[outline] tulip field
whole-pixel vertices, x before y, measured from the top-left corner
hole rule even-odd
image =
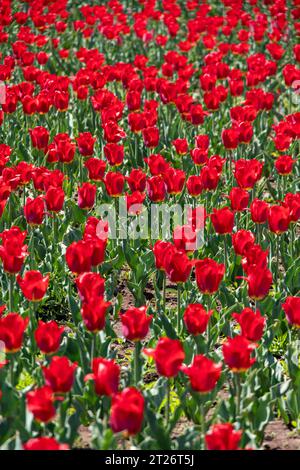
[[[239,450],[300,449],[300,0],[114,0],[89,2],[84,0],[0,0],[0,450],[67,450],[76,449],[117,450]]]

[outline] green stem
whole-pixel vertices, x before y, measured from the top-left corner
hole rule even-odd
[[[206,426],[206,416],[204,404],[202,400],[201,401],[200,409],[201,415],[201,431],[203,442],[203,448],[205,451],[205,444]]]
[[[163,313],[165,313],[166,305],[166,275],[163,271],[163,284],[162,288],[163,302]]]
[[[9,311],[12,312],[14,307],[13,297],[14,283],[14,276],[13,274],[9,274]]]
[[[177,333],[179,337],[180,335],[181,315],[181,286],[179,282],[177,285]]]
[[[171,383],[171,379],[169,378],[167,378],[166,387],[166,428],[170,427],[169,426],[170,414],[170,399]]]
[[[240,375],[239,373],[235,373],[235,378],[236,396],[236,418],[237,420],[240,418],[240,414],[241,396],[241,388]]]
[[[139,382],[139,343],[136,341],[134,344],[134,372],[134,385],[137,386]]]

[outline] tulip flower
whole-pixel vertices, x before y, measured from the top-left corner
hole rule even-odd
[[[89,157],[93,155],[94,149],[94,145],[96,140],[92,135],[90,132],[82,132],[84,133],[80,133],[76,140],[77,140],[78,149],[80,154],[85,157]]]
[[[57,356],[53,356],[50,363],[48,367],[44,367],[42,368],[46,386],[50,387],[54,393],[60,394],[61,393],[66,393],[70,391],[73,385],[74,379],[74,373],[77,367],[77,363],[71,363],[67,357],[63,356],[61,357]]]
[[[250,248],[254,246],[255,242],[255,237],[251,231],[243,230],[244,229],[240,230],[234,234],[232,234],[232,243],[236,254],[241,256],[245,256]]]
[[[119,385],[120,369],[114,360],[110,360],[103,358],[93,358],[92,363],[92,369],[93,373],[89,374],[85,377],[85,381],[90,380],[94,380],[95,391],[97,395],[102,396],[111,396],[115,395],[118,391]]]
[[[81,209],[88,210],[89,210],[94,206],[96,197],[97,187],[90,183],[86,182],[79,186],[78,189],[78,205]]]
[[[157,371],[161,375],[169,378],[177,375],[183,362],[185,355],[182,344],[179,340],[175,340],[164,337],[158,341],[155,349],[144,349],[143,351],[148,357],[153,357],[156,364]]]
[[[81,310],[81,314],[85,325],[88,330],[94,333],[100,331],[104,328],[105,324],[106,316],[107,311],[111,304],[110,302],[106,302],[101,298],[93,298],[88,302],[83,304]]]
[[[214,389],[220,377],[222,369],[222,364],[217,364],[203,355],[196,355],[194,358],[192,363],[189,367],[185,366],[181,366],[181,371],[189,377],[192,390],[202,393],[208,393]]]
[[[0,317],[0,341],[4,342],[5,351],[8,353],[14,353],[20,350],[22,346],[24,334],[26,329],[29,322],[29,318],[23,318],[17,313],[9,313],[6,315]]]
[[[110,425],[114,433],[122,432],[130,435],[136,435],[141,429],[144,415],[145,401],[143,395],[136,388],[130,387],[132,388],[127,388],[113,396],[110,417]]]
[[[69,245],[66,251],[66,260],[69,268],[73,273],[80,274],[84,272],[87,272],[91,270],[93,249],[92,245],[87,241],[80,240]]]
[[[255,362],[255,358],[251,358],[251,353],[255,348],[257,344],[252,343],[247,339],[243,336],[236,336],[233,338],[227,338],[227,341],[223,345],[222,349],[225,363],[234,373],[240,373],[245,371],[249,369]]]
[[[247,307],[242,310],[241,313],[233,313],[232,316],[238,323],[241,329],[241,334],[250,341],[254,342],[259,341],[262,337],[264,328],[266,323],[265,319],[261,314],[259,310],[254,311],[250,308]]]
[[[217,209],[213,209],[213,214],[212,212],[211,217],[212,223],[217,234],[224,234],[231,233],[233,229],[234,223],[234,213],[227,207],[223,207],[225,208]]]
[[[127,340],[135,342],[140,341],[146,337],[148,333],[150,324],[154,315],[146,315],[147,307],[145,306],[137,308],[133,307],[129,309],[124,313],[120,315],[122,326],[122,334]]]
[[[29,411],[33,414],[35,420],[44,423],[51,421],[55,417],[56,411],[54,405],[54,396],[53,392],[51,388],[47,386],[43,386],[27,393],[26,397],[27,407]]]
[[[185,310],[183,318],[187,331],[191,334],[195,336],[204,333],[208,325],[211,316],[213,312],[213,310],[206,311],[201,304],[189,304]]]
[[[84,272],[79,275],[75,280],[77,288],[81,301],[87,303],[91,300],[95,298],[103,297],[105,289],[105,281],[100,274],[91,272]]]
[[[44,276],[38,271],[27,271],[23,278],[19,275],[17,277],[17,281],[22,291],[24,296],[29,300],[34,302],[38,302],[42,300],[47,290],[49,282],[50,274]]]
[[[296,297],[288,296],[282,306],[288,321],[290,325],[297,327],[295,328],[300,328],[300,297]]]
[[[27,198],[26,203],[24,207],[24,215],[28,224],[31,225],[40,225],[44,222],[43,221],[45,213],[45,205],[43,196],[38,196],[38,197],[34,199],[30,198]]]
[[[38,346],[42,353],[47,354],[52,354],[56,352],[59,348],[61,343],[61,338],[63,333],[65,329],[63,326],[59,326],[54,320],[48,322],[44,322],[41,320],[39,320],[37,328],[34,333],[35,340]]]
[[[197,285],[199,289],[203,294],[207,294],[211,295],[215,293],[219,288],[220,283],[222,280],[225,273],[225,268],[224,264],[218,264],[215,260],[208,258],[203,259],[205,260],[197,260],[195,264],[196,268],[195,270],[196,274],[196,279]]]
[[[208,450],[237,450],[242,436],[242,431],[235,431],[231,423],[223,423],[221,424],[217,424],[213,426],[205,436],[206,445]]]
[[[66,444],[60,444],[55,438],[49,437],[38,437],[36,438],[32,438],[28,440],[24,445],[23,443],[23,448],[24,450],[35,451],[60,451],[69,450],[69,446]]]

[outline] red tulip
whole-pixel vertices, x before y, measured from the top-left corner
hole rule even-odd
[[[185,366],[181,367],[182,372],[189,376],[191,387],[194,391],[202,393],[208,393],[214,389],[220,377],[222,369],[222,364],[217,364],[208,358],[203,355],[196,355],[193,360],[193,363],[189,367]]]
[[[231,423],[225,423],[221,424],[217,424],[212,427],[210,431],[206,434],[205,438],[206,444],[208,450],[216,450],[220,451],[229,450],[237,450],[242,436],[242,431],[235,431]]]
[[[262,300],[269,292],[271,285],[273,281],[272,274],[267,268],[254,267],[250,268],[246,279],[248,283],[248,294],[252,299],[257,300]]]
[[[187,189],[188,191],[191,196],[196,197],[200,195],[202,193],[203,189],[201,176],[193,175],[192,175],[188,177],[187,184],[186,183]]]
[[[225,268],[224,264],[218,264],[215,260],[208,258],[204,258],[206,259],[196,261],[196,280],[199,290],[204,294],[212,294],[217,291],[225,273]]]
[[[265,323],[265,318],[261,315],[259,310],[254,311],[249,307],[243,309],[241,313],[233,313],[232,316],[239,324],[241,328],[241,334],[250,341],[255,342],[260,340],[263,334]]]
[[[111,166],[118,166],[122,164],[124,159],[124,149],[123,145],[119,145],[115,143],[107,143],[104,147],[104,154],[106,158]]]
[[[214,310],[210,310],[207,312],[201,304],[189,304],[185,310],[183,318],[187,331],[191,334],[195,336],[204,333],[207,327],[210,318]]]
[[[117,123],[113,121],[109,121],[103,125],[104,133],[104,139],[109,143],[117,143],[122,139],[126,137],[126,134],[123,129],[119,127]]]
[[[84,166],[87,168],[88,172],[88,176],[90,180],[95,181],[102,181],[105,173],[106,167],[106,163],[98,158],[94,158],[92,157],[86,160]]]
[[[232,234],[232,242],[234,250],[236,254],[241,256],[245,256],[250,248],[254,245],[255,241],[255,237],[253,233],[251,231],[247,231],[247,230],[242,229],[240,230],[234,234]]]
[[[149,148],[154,148],[158,146],[159,142],[159,131],[157,127],[150,127],[143,129],[142,133],[145,146]]]
[[[175,227],[173,234],[173,238],[175,247],[179,250],[184,251],[188,253],[192,253],[197,247],[197,233],[193,228],[191,225],[182,225],[184,226],[179,226]]]
[[[174,146],[177,154],[178,153],[180,155],[185,155],[188,151],[188,144],[187,139],[178,139],[180,138],[173,140],[172,143]]]
[[[251,358],[251,352],[255,349],[256,345],[249,341],[243,336],[236,336],[233,338],[227,338],[227,341],[223,345],[222,349],[225,363],[234,373],[240,373],[245,371],[251,367],[255,362],[255,358]]]
[[[47,148],[49,140],[49,134],[48,130],[41,126],[29,130],[30,135],[32,143],[32,145],[36,148],[40,150],[44,150]]]
[[[26,203],[24,207],[24,215],[28,224],[31,225],[42,225],[45,212],[44,196],[39,196],[34,199],[30,198],[31,197],[27,198]]]
[[[51,212],[57,212],[61,211],[63,207],[65,194],[62,188],[52,187],[52,186],[48,188],[48,189],[45,196],[45,199],[47,210]]]
[[[224,129],[222,132],[222,141],[225,148],[229,150],[233,150],[236,149],[239,143],[239,132],[237,129],[233,128],[231,129]]]
[[[154,202],[161,202],[165,199],[166,193],[166,185],[163,178],[160,176],[153,176],[153,177],[147,179],[147,191],[149,199]]]
[[[152,321],[153,315],[146,316],[147,308],[148,307],[144,306],[139,308],[135,307],[129,308],[126,312],[121,315],[122,333],[125,338],[130,341],[140,341],[146,337],[149,331],[149,326]]]
[[[0,341],[4,342],[5,351],[8,353],[14,353],[20,350],[23,341],[24,333],[27,327],[30,318],[23,319],[19,314],[15,313],[8,313],[7,315],[0,317]]]
[[[223,207],[225,208],[217,209],[213,209],[213,214],[212,212],[211,217],[212,223],[217,234],[224,234],[231,233],[233,229],[234,223],[234,213],[227,207]]]
[[[183,347],[180,341],[172,339],[165,337],[159,339],[155,349],[145,349],[143,350],[145,354],[153,358],[156,364],[156,367],[159,374],[166,377],[173,377],[177,375],[183,362],[185,355]]]
[[[107,192],[110,196],[115,197],[122,195],[124,188],[125,181],[125,177],[121,173],[115,172],[108,172],[106,175],[105,180],[105,184]]]
[[[251,203],[250,207],[251,217],[253,222],[260,224],[265,223],[267,220],[269,207],[268,203],[257,198],[255,198]]]
[[[97,189],[96,185],[94,185],[88,182],[84,182],[81,186],[78,187],[78,205],[81,209],[88,210],[92,208],[94,206],[95,202],[96,195]]]
[[[74,379],[74,373],[78,364],[70,362],[66,356],[58,357],[60,356],[53,356],[48,367],[42,367],[44,377],[46,386],[50,387],[54,393],[66,393],[70,391],[73,385]]]
[[[87,303],[83,303],[81,310],[81,314],[85,325],[88,330],[95,333],[102,330],[105,325],[106,315],[107,309],[111,306],[110,302],[106,302],[101,298],[95,298]]]
[[[66,444],[60,444],[55,438],[49,437],[35,437],[37,438],[32,438],[27,441],[23,446],[24,450],[35,451],[60,451],[69,450],[69,446]]]
[[[38,271],[27,271],[23,278],[19,275],[17,277],[17,281],[22,291],[24,296],[29,300],[35,302],[39,302],[44,297],[48,287],[50,274],[44,276]]]
[[[294,223],[298,221],[300,218],[300,195],[299,193],[293,194],[288,192],[285,196],[284,201],[281,205],[288,207],[290,212],[290,221]]]
[[[300,328],[300,297],[293,297],[289,297],[288,296],[282,306],[288,321],[290,324],[298,328]]]
[[[262,163],[255,159],[249,160],[241,159],[235,162],[235,170],[234,175],[239,186],[244,189],[248,190],[252,189],[255,184],[261,177],[263,167]]]
[[[290,212],[288,208],[283,206],[276,205],[269,207],[268,216],[268,220],[269,228],[272,232],[276,234],[280,234],[288,230],[289,229],[290,219]]]
[[[38,346],[42,353],[47,354],[52,354],[58,350],[60,346],[61,342],[61,338],[64,331],[64,327],[59,325],[54,321],[44,322],[41,320],[39,320],[37,329],[34,331],[35,340]]]
[[[35,419],[43,423],[46,423],[50,421],[55,417],[56,411],[54,405],[54,396],[53,392],[49,386],[43,386],[27,393],[26,397],[27,405],[28,410],[32,413]]]
[[[100,357],[98,358],[94,358],[92,362],[92,367],[93,373],[89,374],[85,377],[85,381],[90,380],[90,379],[94,381],[95,391],[97,395],[102,396],[111,396],[117,393],[119,387],[120,367],[116,364],[114,360],[110,360]]]
[[[159,240],[154,244],[153,249],[153,253],[155,258],[155,262],[156,268],[160,270],[165,271],[166,262],[166,258],[172,255],[172,254],[175,250],[174,244],[173,246],[172,243]]]
[[[131,387],[125,389],[121,392],[113,396],[110,417],[110,425],[114,433],[124,432],[127,434],[132,435],[137,434],[141,429],[144,415],[145,401],[142,394],[136,389]]]
[[[280,175],[287,175],[291,173],[293,168],[293,166],[297,160],[294,160],[291,155],[281,155],[276,159],[275,163],[275,167],[277,171]]]
[[[79,152],[82,156],[86,157],[90,157],[93,155],[94,149],[94,145],[96,140],[92,135],[90,132],[82,132],[84,133],[80,133],[76,140],[77,142]]]
[[[180,194],[182,191],[184,185],[185,179],[186,176],[184,171],[182,170],[177,170],[173,168],[169,168],[164,174],[164,180],[166,184],[168,193],[172,195]]]
[[[130,188],[131,192],[138,191],[142,192],[145,190],[146,186],[146,174],[140,169],[132,169],[130,174],[126,179]]]
[[[76,284],[79,295],[82,302],[87,302],[87,303],[91,300],[95,298],[103,297],[105,289],[105,281],[100,274],[91,272],[84,272],[79,275],[76,279]]]
[[[178,283],[182,283],[186,282],[190,275],[192,265],[190,261],[185,253],[176,249],[174,252],[170,252],[170,256],[165,258],[165,270],[167,275],[171,282]]]
[[[80,274],[84,272],[87,272],[91,270],[92,262],[93,246],[87,241],[81,240],[73,243],[67,247],[66,254],[66,260],[69,268],[73,273]]]
[[[237,187],[233,187],[235,188],[232,188],[229,194],[230,204],[231,202],[231,207],[233,211],[242,211],[246,209],[248,205],[250,197],[249,193],[245,190],[241,188]]]

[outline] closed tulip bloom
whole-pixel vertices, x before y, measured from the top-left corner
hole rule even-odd
[[[14,353],[20,350],[22,346],[23,339],[25,331],[29,322],[29,318],[23,318],[17,313],[8,313],[7,315],[0,317],[0,341],[4,342],[5,352],[8,353]]]
[[[236,336],[233,338],[227,338],[227,341],[223,344],[223,348],[222,348],[224,360],[227,366],[235,373],[239,373],[244,372],[250,368],[255,362],[255,358],[251,358],[251,352],[255,349],[256,345],[251,342],[243,336]]]
[[[142,133],[145,146],[149,148],[154,148],[158,146],[159,142],[159,129],[156,127],[150,127],[143,129]]]
[[[32,144],[33,146],[34,147],[40,150],[44,150],[47,148],[49,140],[49,134],[48,130],[41,126],[29,130],[30,135]]]
[[[224,276],[225,272],[225,268],[224,264],[218,264],[215,260],[208,258],[204,258],[206,259],[196,261],[196,269],[195,267],[196,279],[197,285],[200,291],[204,294],[212,294],[216,292],[219,288],[219,286]]]
[[[38,438],[33,438],[28,440],[23,446],[23,449],[28,451],[60,451],[69,450],[69,446],[66,444],[60,444],[55,438],[49,437],[36,437]]]
[[[250,248],[254,245],[255,241],[255,237],[253,233],[252,232],[247,230],[242,229],[237,232],[233,234],[232,235],[232,242],[234,250],[236,254],[241,256],[245,256]]]
[[[269,250],[263,250],[259,244],[254,244],[251,246],[246,246],[246,250],[245,255],[242,260],[242,267],[246,274],[250,273],[251,271],[257,269],[255,268],[262,269],[267,269],[267,265]]]
[[[233,150],[237,148],[239,143],[239,132],[236,128],[232,128],[230,129],[224,129],[222,132],[222,141],[225,148],[229,150]]]
[[[229,194],[230,204],[231,202],[231,207],[233,211],[243,211],[247,208],[249,201],[250,197],[249,193],[245,190],[241,188],[237,187],[233,187],[235,188],[232,188]]]
[[[124,190],[125,180],[125,178],[123,174],[116,172],[108,172],[106,175],[105,180],[105,184],[107,192],[109,196],[116,197],[121,196]]]
[[[53,320],[48,322],[44,322],[41,320],[39,320],[37,328],[34,333],[35,340],[40,351],[45,354],[53,354],[59,349],[61,342],[62,335],[64,331],[64,327],[59,325]]]
[[[69,268],[73,273],[80,274],[86,272],[91,271],[93,249],[91,245],[88,241],[81,240],[73,243],[67,247],[66,254],[66,260]]]
[[[182,170],[177,170],[173,168],[169,168],[164,174],[164,180],[166,184],[168,193],[174,195],[179,194],[182,192],[185,180],[186,175],[184,171]]]
[[[209,146],[209,136],[206,134],[202,134],[204,135],[197,135],[195,138],[195,146],[200,149],[203,150],[208,150]]]
[[[106,162],[98,158],[95,158],[91,157],[86,160],[84,164],[88,171],[88,176],[90,180],[95,181],[101,181],[103,180],[106,168]]]
[[[242,431],[235,431],[231,423],[223,423],[214,425],[205,436],[206,445],[208,450],[216,450],[220,451],[231,450],[238,450],[240,441],[242,436]]]
[[[256,223],[261,224],[266,222],[268,217],[268,213],[269,207],[268,203],[264,201],[257,198],[256,198],[251,202],[250,206],[250,210],[251,216],[252,221]]]
[[[106,319],[106,315],[107,311],[111,304],[105,301],[101,298],[95,298],[87,303],[83,303],[81,310],[81,314],[85,325],[88,330],[94,333],[100,331],[104,328]]]
[[[45,211],[45,207],[44,198],[43,196],[39,196],[34,199],[30,198],[31,197],[27,198],[26,203],[24,207],[24,215],[28,224],[31,225],[41,225],[43,222]]]
[[[290,296],[289,298],[288,296],[282,306],[288,321],[290,324],[298,328],[300,328],[300,297],[294,297]]]
[[[157,372],[161,375],[165,377],[173,377],[177,375],[184,360],[185,356],[184,350],[182,345],[179,340],[172,339],[165,337],[159,339],[155,349],[144,349],[143,352],[147,355],[153,358],[156,364]]]
[[[217,209],[213,209],[213,213],[211,215],[211,220],[215,230],[217,234],[223,234],[232,233],[233,228],[234,224],[234,213],[227,207],[223,207],[225,208]]]
[[[24,296],[29,300],[35,302],[39,302],[44,297],[48,287],[49,282],[50,274],[44,276],[38,271],[27,271],[23,278],[19,275],[17,277],[17,281],[22,291]]]
[[[126,312],[121,315],[122,331],[123,336],[130,341],[140,341],[146,337],[149,331],[149,326],[152,320],[153,315],[147,315],[147,308],[148,307],[144,306],[139,308],[135,307],[129,308]]]
[[[89,157],[93,155],[94,149],[94,145],[96,140],[92,135],[90,132],[82,132],[84,133],[80,133],[76,140],[77,142],[78,149],[80,154],[85,157]]]
[[[247,307],[242,310],[241,313],[233,313],[232,316],[239,324],[241,328],[241,334],[250,341],[254,342],[259,341],[262,337],[265,324],[265,318],[261,315],[259,310],[254,311],[250,308]]]
[[[151,175],[156,176],[165,174],[166,172],[170,167],[169,163],[165,160],[163,156],[159,154],[153,154],[148,158],[144,159],[147,164],[149,167]]]
[[[150,178],[149,177],[146,184],[148,197],[153,202],[163,202],[166,196],[166,185],[164,179],[160,176],[154,176]]]
[[[108,121],[103,125],[104,133],[104,139],[109,143],[117,143],[122,139],[126,137],[126,134],[124,130],[120,127],[119,127],[117,122],[112,121]]]
[[[105,281],[100,274],[92,272],[84,272],[79,275],[76,279],[76,284],[79,295],[82,302],[88,302],[93,299],[97,297],[103,297],[105,289]]]
[[[275,163],[275,167],[278,174],[283,175],[283,176],[288,175],[292,172],[293,168],[293,166],[297,160],[296,159],[294,160],[291,155],[281,155],[276,159]]]
[[[257,300],[261,300],[268,295],[271,285],[273,281],[272,274],[267,268],[254,267],[250,269],[247,275],[248,289],[248,294],[252,299]]]
[[[1,245],[0,248],[0,258],[3,264],[3,268],[5,272],[12,274],[15,274],[21,271],[24,262],[27,256],[28,256],[27,245],[20,247],[19,252],[17,255],[11,254],[13,255],[10,254],[8,250],[5,246]]]
[[[65,195],[63,190],[62,188],[54,187],[49,187],[46,193],[45,198],[46,206],[48,211],[51,212],[58,212],[62,210],[64,203],[64,199]]]
[[[220,173],[216,168],[208,166],[204,166],[206,167],[203,167],[200,174],[203,190],[210,191],[214,191],[217,187],[220,180]]]
[[[43,386],[27,393],[26,397],[27,407],[29,411],[33,414],[35,420],[44,423],[51,421],[55,417],[56,411],[54,405],[54,396],[53,392],[51,388],[47,386]]]
[[[195,148],[190,151],[190,153],[191,157],[195,165],[202,166],[204,166],[208,161],[208,152],[207,150],[203,150],[198,148]]]
[[[165,271],[166,261],[167,258],[172,255],[172,254],[176,249],[172,243],[164,241],[160,240],[156,241],[153,247],[153,252],[155,259],[155,264],[157,269],[163,271]]]
[[[134,435],[141,431],[144,415],[145,401],[143,395],[135,387],[131,387],[125,389],[121,392],[113,396],[110,417],[110,425],[114,433],[122,432],[129,435]]]
[[[184,323],[188,332],[195,336],[204,333],[208,325],[209,320],[213,312],[213,310],[206,311],[202,304],[197,303],[195,304],[189,304],[185,310],[183,317]]]
[[[239,159],[239,160],[235,162],[235,168],[234,175],[237,182],[240,187],[246,190],[249,190],[253,188],[256,182],[260,179],[262,174],[263,164],[256,159],[248,160],[243,159]]]
[[[208,393],[214,389],[220,377],[222,369],[222,365],[216,363],[203,355],[196,355],[194,358],[192,363],[189,367],[185,366],[181,366],[181,371],[186,374],[189,378],[191,387],[194,391],[202,393]]]
[[[289,229],[290,219],[290,212],[288,208],[280,205],[274,205],[269,208],[268,215],[268,220],[269,228],[272,232],[276,234],[280,234],[287,231]]]
[[[117,393],[119,386],[120,368],[118,364],[116,364],[114,360],[110,360],[100,357],[98,358],[94,358],[92,362],[92,370],[93,372],[85,377],[85,381],[89,380],[93,380],[96,394],[100,396],[111,396]]]
[[[104,154],[106,158],[111,166],[118,166],[122,164],[124,159],[124,147],[125,146],[114,143],[107,143],[104,147]]]
[[[50,387],[54,393],[66,393],[70,391],[73,385],[74,379],[74,374],[77,367],[77,363],[73,363],[65,356],[60,357],[58,356],[53,356],[48,367],[44,367],[42,368],[46,386]]]
[[[289,208],[290,214],[290,219],[291,223],[293,223],[297,222],[300,218],[300,193],[292,194],[293,193],[288,193],[285,195],[284,202],[281,204]]]
[[[188,179],[186,184],[187,188],[188,191],[191,196],[196,197],[200,195],[202,193],[203,189],[201,176],[194,175],[190,175]]]
[[[132,169],[128,177],[126,179],[129,186],[132,192],[137,191],[143,192],[145,190],[146,186],[146,181],[147,177],[145,173],[140,169]]]
[[[82,209],[88,210],[92,208],[94,206],[95,202],[96,195],[97,189],[96,185],[94,185],[88,182],[84,182],[81,186],[78,187],[78,206]]]
[[[172,254],[170,251],[170,256],[166,258],[165,263],[165,268],[166,274],[171,282],[178,283],[182,283],[186,282],[190,275],[191,269],[192,269],[192,265],[185,252],[176,249]]]
[[[178,153],[180,155],[185,155],[188,151],[188,144],[187,139],[178,139],[180,138],[173,140],[172,143],[175,148],[177,154]]]

